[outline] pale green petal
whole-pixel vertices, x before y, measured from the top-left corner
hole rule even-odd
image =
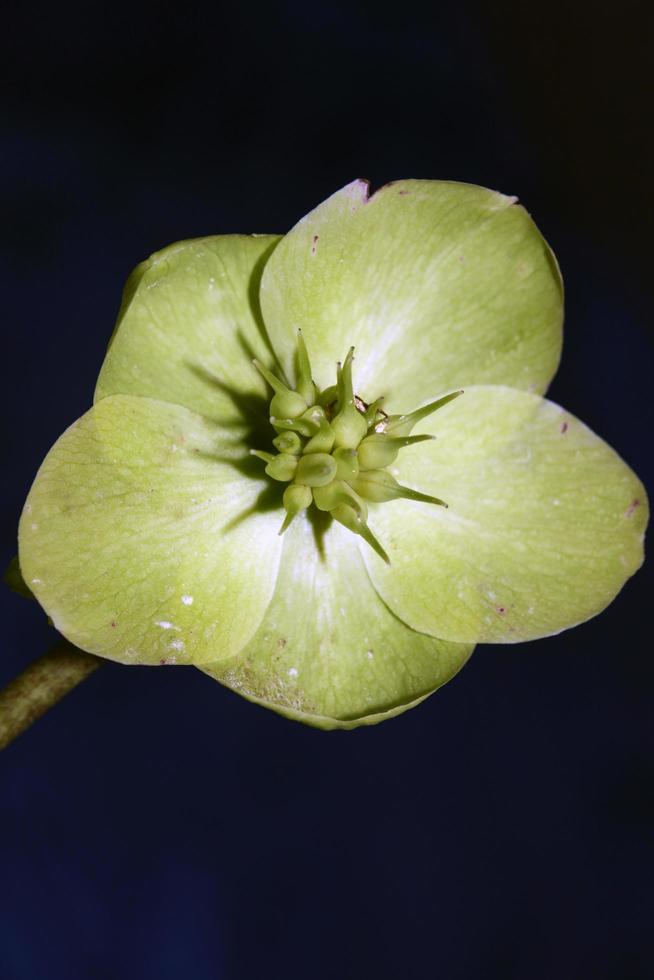
[[[638,478],[606,443],[557,405],[514,389],[486,386],[471,388],[417,428],[434,433],[437,439],[402,451],[392,471],[401,483],[445,499],[449,510],[404,500],[371,508],[370,526],[390,555],[390,568],[366,548],[364,558],[378,592],[393,611],[412,627],[456,641],[516,642],[555,633],[594,616],[610,602],[641,563],[648,508],[646,493]]]
[[[244,696],[288,716],[321,728],[350,728],[376,722],[406,710],[450,679],[468,659],[472,646],[445,642],[409,629],[388,611],[372,588],[352,533],[319,514],[315,523],[303,516],[296,519],[284,536],[285,544],[275,595],[257,633],[239,655],[227,661],[202,667],[211,675]]]
[[[177,243],[153,255],[134,270],[127,283],[117,325],[97,383],[95,400],[114,394],[140,395],[179,404],[224,424],[257,424],[259,415],[267,415],[267,386],[251,363],[255,356],[267,365],[273,362],[258,306],[258,291],[261,272],[278,236],[215,236]]]
[[[386,393],[391,411],[407,410],[407,397],[413,402],[426,401],[445,389],[483,383],[504,384],[543,392],[557,368],[561,348],[562,285],[554,257],[526,211],[511,198],[476,186],[450,182],[410,180],[391,183],[368,198],[367,183],[358,180],[342,189],[301,220],[278,246],[265,266],[261,288],[261,305],[268,332],[286,371],[292,373],[296,328],[302,328],[319,386],[333,385],[335,361],[343,359],[351,344],[356,347],[355,377],[357,392],[367,401]]]
[[[19,528],[20,565],[26,582],[64,637],[87,651],[125,663],[200,663],[233,655],[255,632],[273,592],[281,550],[279,492],[248,462],[238,462],[243,451],[227,445],[214,424],[182,407],[143,398],[113,396],[104,399],[66,431],[46,457],[28,497]],[[261,496],[259,512],[252,512]]]

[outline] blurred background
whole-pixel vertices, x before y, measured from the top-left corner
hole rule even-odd
[[[651,726],[654,673],[647,627],[653,578],[645,567],[601,617],[561,636],[519,647],[481,647],[459,677],[419,708],[376,728],[329,735],[304,728],[247,703],[194,670],[104,667],[0,756],[0,977],[7,980],[178,980],[409,978],[536,980],[643,980],[654,976],[653,907],[654,758]],[[649,3],[532,5],[510,0],[431,5],[285,2],[263,5],[137,3],[27,4],[7,0],[2,19],[0,150],[3,447],[0,560],[14,556],[18,513],[37,468],[56,436],[88,407],[125,278],[139,260],[176,239],[226,232],[282,232],[339,186],[361,175],[374,187],[400,177],[452,178],[519,195],[558,254],[568,290],[564,363],[549,393],[614,445],[651,488],[653,342],[651,77],[652,7]],[[37,606],[2,589],[1,685],[48,647],[52,634]]]

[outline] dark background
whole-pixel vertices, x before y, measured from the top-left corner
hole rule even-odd
[[[445,980],[643,980],[654,976],[652,913],[654,786],[651,719],[654,676],[648,634],[652,581],[645,568],[601,617],[573,631],[526,646],[480,648],[462,674],[423,706],[377,728],[324,735],[248,704],[194,670],[104,668],[0,756],[0,977],[4,980],[178,980],[422,978]],[[652,487],[652,291],[651,3],[533,5],[514,2],[376,6],[298,1],[235,10],[233,4],[34,5],[10,1],[3,9],[0,205],[2,212],[2,438],[1,560],[12,557],[20,507],[41,459],[60,432],[87,408],[126,275],[141,258],[175,239],[225,232],[283,231],[335,189],[354,178],[443,177],[475,182],[520,196],[557,252],[567,284],[567,330],[563,366],[549,393],[611,442]],[[0,684],[8,680],[52,642],[39,608],[3,590]]]

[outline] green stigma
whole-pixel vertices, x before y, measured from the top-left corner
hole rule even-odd
[[[278,454],[257,450],[250,451],[266,463],[265,472],[275,480],[288,483],[282,499],[286,514],[279,533],[283,533],[298,514],[313,505],[364,539],[386,563],[390,563],[387,554],[368,526],[368,503],[383,503],[401,498],[448,507],[443,500],[400,485],[385,468],[393,463],[402,449],[435,437],[428,435],[409,435],[415,424],[461,394],[461,390],[454,391],[409,414],[388,416],[381,408],[383,397],[368,405],[355,395],[353,385],[354,348],[350,348],[344,362],[337,365],[336,384],[320,391],[313,380],[309,356],[302,335],[298,330],[298,382],[294,390],[255,360],[254,364],[274,391],[270,406],[270,422],[277,435],[271,441]]]

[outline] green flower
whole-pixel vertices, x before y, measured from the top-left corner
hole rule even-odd
[[[65,432],[46,457],[28,497],[20,525],[20,563],[25,580],[62,634],[82,649],[126,664],[193,664],[251,700],[315,726],[350,728],[398,714],[436,690],[461,668],[478,642],[517,642],[556,633],[599,613],[640,565],[648,502],[642,484],[616,454],[572,415],[541,397],[557,367],[561,347],[562,287],[554,256],[516,200],[478,187],[447,182],[405,181],[389,184],[369,198],[366,183],[357,180],[328,199],[285,236],[220,236],[175,244],[140,265],[128,281],[118,323],[98,379],[94,407]]]

